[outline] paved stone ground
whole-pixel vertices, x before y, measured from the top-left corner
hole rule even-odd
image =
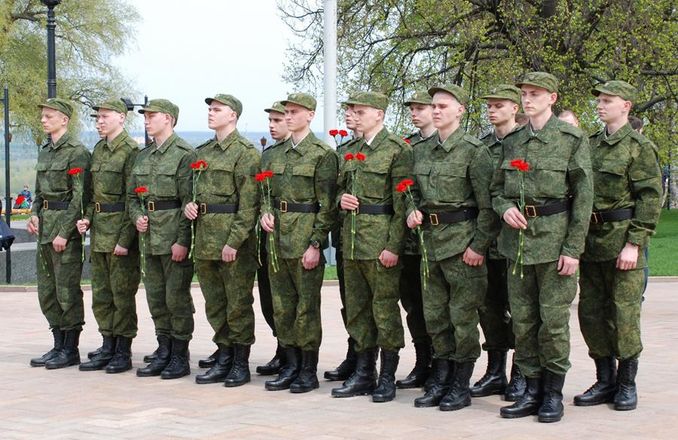
[[[195,385],[198,359],[212,352],[211,331],[203,313],[204,302],[198,288],[193,289],[196,308],[196,331],[191,345],[193,373],[190,377],[168,381],[157,378],[137,378],[133,372],[110,376],[102,372],[79,372],[76,367],[53,371],[28,366],[29,358],[46,351],[50,338],[34,292],[0,292],[0,439],[137,439],[222,439],[226,438],[279,439],[370,439],[376,437],[392,439],[572,439],[579,438],[618,439],[623,438],[676,439],[678,388],[678,354],[673,343],[678,339],[678,282],[654,279],[650,283],[643,312],[644,349],[638,378],[640,405],[635,412],[616,412],[606,406],[579,408],[572,405],[572,397],[592,384],[594,372],[577,325],[575,304],[572,310],[573,366],[565,385],[566,413],[562,422],[549,425],[537,423],[534,417],[515,420],[500,419],[498,411],[504,403],[497,397],[474,399],[472,406],[457,412],[443,413],[435,409],[415,409],[411,401],[421,394],[419,390],[399,390],[395,402],[374,405],[367,397],[335,400],[328,395],[335,383],[322,382],[319,390],[303,395],[293,395],[288,392],[266,392],[263,387],[264,378],[253,374],[252,382],[240,388],[228,389],[218,385]],[[319,373],[336,365],[344,355],[346,335],[340,320],[338,288],[329,284],[323,288],[324,337],[319,366]],[[140,331],[133,347],[135,368],[142,365],[141,357],[155,348],[153,329],[143,294],[140,290],[138,297]],[[251,368],[268,360],[273,354],[275,343],[257,307],[257,342],[252,351]],[[97,347],[100,341],[90,307],[91,292],[85,291],[87,324],[81,339],[81,355]],[[413,350],[409,344],[403,352],[398,377],[403,377],[413,365]],[[477,365],[474,380],[483,375],[484,355]]]

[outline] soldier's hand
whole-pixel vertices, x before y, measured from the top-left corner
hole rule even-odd
[[[53,241],[52,243],[54,250],[58,253],[63,252],[67,246],[68,240],[62,237],[57,235]]]
[[[320,250],[310,245],[304,253],[302,257],[302,266],[307,270],[311,270],[317,267],[319,263],[320,259]]]
[[[637,262],[639,250],[639,246],[627,242],[619,255],[617,259],[616,264],[617,269],[624,271],[635,269],[637,266]]]
[[[90,224],[89,220],[85,219],[81,219],[81,220],[76,221],[76,225],[78,232],[82,235],[86,233],[90,226]]]
[[[340,205],[343,210],[351,211],[356,210],[359,206],[359,202],[357,197],[353,195],[349,194],[343,194],[340,201]]]
[[[423,214],[418,210],[414,210],[407,218],[407,225],[410,229],[414,229],[418,226],[422,224],[423,218]]]
[[[527,221],[519,209],[515,207],[510,207],[503,215],[503,220],[510,226],[515,229],[527,229]]]
[[[195,220],[198,216],[198,205],[194,202],[190,202],[186,204],[184,212],[185,217],[189,219],[190,220]]]
[[[222,260],[225,262],[229,263],[235,261],[237,257],[237,250],[233,248],[228,245],[224,245],[222,249]]]
[[[118,256],[126,256],[129,254],[129,250],[117,244],[116,245],[114,249],[113,254],[113,255]]]
[[[578,259],[563,255],[560,255],[558,262],[557,267],[559,275],[565,276],[569,276],[573,275],[576,271],[578,267],[579,263]]]
[[[39,218],[36,216],[31,216],[29,221],[27,224],[27,230],[29,234],[34,235],[38,234],[39,228]]]
[[[140,216],[136,221],[136,227],[138,231],[139,232],[143,233],[147,231],[148,229],[148,217],[146,216]]]
[[[379,260],[384,267],[389,268],[396,266],[398,262],[398,255],[391,252],[385,249],[380,253]]]
[[[263,230],[271,234],[274,230],[275,224],[275,220],[274,216],[270,213],[265,213],[261,216],[260,220],[260,224]]]
[[[463,259],[464,263],[470,266],[481,266],[484,262],[484,255],[476,253],[471,247],[467,247],[463,255]]]
[[[174,243],[171,247],[172,257],[172,261],[177,262],[181,262],[186,259],[188,252],[188,248],[177,243]]]

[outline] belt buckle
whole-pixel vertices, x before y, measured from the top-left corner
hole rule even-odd
[[[526,205],[525,208],[525,213],[526,217],[533,218],[537,217],[537,209],[535,205]]]
[[[283,200],[280,200],[280,205],[279,209],[281,213],[285,213],[288,212],[288,206],[287,201]]]
[[[150,212],[154,212],[156,209],[155,210],[155,205],[154,201],[148,201],[147,206],[148,211]]]
[[[437,213],[432,213],[430,214],[429,215],[429,220],[431,224],[432,225],[434,226],[439,225],[439,219]]]
[[[49,209],[49,204],[48,200],[43,200],[43,209]]]
[[[602,218],[602,214],[601,216],[600,212],[595,212],[594,210],[591,215],[591,223],[596,224],[603,223]]]
[[[200,203],[199,206],[200,214],[207,214],[207,204],[205,203]]]
[[[100,213],[101,211],[101,206],[100,202],[95,202],[95,211],[96,213]]]

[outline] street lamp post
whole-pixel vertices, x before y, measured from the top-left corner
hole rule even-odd
[[[144,95],[144,103],[142,104],[137,104],[133,103],[131,98],[120,98],[125,104],[127,108],[128,111],[133,111],[135,107],[145,107],[147,106],[149,101],[148,96]],[[146,129],[145,130],[145,144],[146,146],[150,145],[151,142]]]
[[[11,139],[9,115],[9,90],[7,85],[5,85],[2,100],[4,115],[4,132],[5,154],[5,187],[6,191],[5,198],[5,213],[6,223],[9,228],[11,221],[12,201],[10,185],[10,145]],[[11,285],[11,251],[9,247],[6,248],[6,283]]]
[[[55,40],[55,32],[56,24],[54,12],[54,8],[61,3],[61,0],[40,0],[48,8],[47,21],[47,41],[48,75],[47,81],[48,91],[48,98],[55,98],[57,90],[56,71]]]

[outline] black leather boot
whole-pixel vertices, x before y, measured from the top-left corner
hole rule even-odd
[[[638,359],[628,359],[624,360],[620,360],[619,364],[617,380],[617,391],[614,397],[614,409],[620,411],[634,410],[637,406],[637,392],[635,380],[638,368]]]
[[[106,340],[109,339],[114,339],[114,336],[103,336],[102,334],[102,345],[93,351],[87,353],[87,355],[88,359],[92,359],[93,357],[98,356],[103,350],[104,352],[105,347],[110,346],[111,342]],[[113,347],[115,347],[115,342],[112,343]]]
[[[471,405],[471,396],[469,386],[474,367],[474,362],[455,362],[454,370],[448,393],[444,396],[440,403],[439,407],[441,411],[455,411]]]
[[[527,386],[525,377],[524,377],[519,368],[515,363],[515,354],[514,356],[510,376],[510,380],[505,390],[504,395],[504,401],[516,402],[525,392]]]
[[[171,355],[171,340],[169,336],[163,335],[158,335],[157,338],[159,345],[155,352],[155,356],[151,362],[145,367],[137,369],[136,373],[138,377],[144,377],[159,376],[169,363]]]
[[[79,345],[79,337],[82,330],[66,330],[64,333],[64,341],[63,348],[50,360],[46,361],[45,366],[48,369],[57,369],[80,364]]]
[[[362,352],[356,353],[357,357],[355,372],[342,384],[342,387],[332,389],[331,394],[334,397],[350,397],[362,395],[372,394],[376,387],[377,376],[375,371],[376,363],[377,349],[369,349]]]
[[[397,388],[402,389],[406,389],[423,387],[431,373],[432,350],[430,343],[418,343],[414,344],[416,356],[415,366],[411,372],[402,380],[398,380],[396,383]]]
[[[433,379],[432,383],[424,395],[424,396],[416,398],[414,401],[414,406],[419,408],[428,407],[433,407],[438,406],[443,398],[449,392],[449,381],[452,363],[446,359],[433,359],[432,365],[432,372],[431,374]]]
[[[103,336],[103,345],[97,351],[99,353],[90,358],[90,361],[80,364],[78,369],[81,371],[95,371],[104,369],[112,359],[115,353],[116,345],[116,341],[115,337],[109,336]]]
[[[378,380],[377,387],[372,394],[372,402],[388,402],[393,400],[396,395],[395,375],[399,361],[399,356],[397,351],[389,351],[382,349],[381,352],[381,366]]]
[[[161,373],[161,379],[176,379],[185,376],[190,375],[190,367],[188,359],[188,351],[189,341],[172,338],[172,345],[170,361],[165,369]]]
[[[500,410],[501,417],[506,418],[519,418],[537,414],[541,405],[542,399],[542,393],[541,388],[542,380],[540,376],[535,378],[526,378],[526,389],[522,396],[510,406],[502,407]]]
[[[577,406],[591,406],[605,403],[612,402],[617,389],[616,380],[616,361],[614,357],[605,357],[607,358],[594,359],[596,370],[596,382],[582,394],[574,396],[574,404]]]
[[[44,367],[46,362],[54,358],[57,354],[57,353],[63,349],[64,339],[64,332],[59,329],[52,329],[53,339],[53,348],[48,351],[39,357],[30,360],[30,367]]]
[[[318,351],[302,351],[302,364],[300,372],[297,378],[290,386],[290,393],[305,393],[313,390],[319,388],[319,384],[317,376]]]
[[[543,400],[538,412],[538,421],[544,423],[560,422],[564,412],[564,408],[562,403],[563,397],[562,391],[565,379],[565,375],[559,375],[546,370],[544,374],[543,385]]]
[[[231,370],[233,363],[233,347],[229,347],[225,345],[219,344],[219,348],[217,354],[215,363],[208,371],[203,374],[200,374],[196,376],[195,380],[197,384],[208,384],[222,382],[228,375]]]
[[[249,382],[251,379],[249,367],[250,345],[242,345],[236,344],[234,347],[234,358],[232,367],[224,381],[224,387],[237,387]]]
[[[258,366],[256,368],[256,372],[260,375],[266,376],[278,374],[285,362],[284,348],[278,343],[275,355],[267,364]]]
[[[297,377],[301,368],[301,350],[296,347],[286,347],[285,352],[286,362],[284,366],[281,370],[276,379],[265,382],[265,389],[271,391],[289,390],[291,384]]]
[[[481,397],[499,394],[503,394],[507,386],[506,367],[507,351],[492,350],[488,352],[488,363],[486,371],[482,378],[474,384],[470,391],[472,397]]]
[[[205,359],[198,360],[198,364],[199,368],[211,368],[216,364],[216,360],[219,354],[220,350],[218,347],[212,354]]]
[[[345,360],[340,363],[334,370],[324,372],[324,378],[330,381],[345,381],[352,375],[356,368],[357,359],[357,355],[355,351],[355,341],[349,337],[348,342],[348,347]]]
[[[124,372],[132,369],[132,363],[131,359],[132,355],[131,350],[132,338],[121,336],[116,336],[116,349],[113,357],[107,366],[105,371],[109,374],[115,374]]]

